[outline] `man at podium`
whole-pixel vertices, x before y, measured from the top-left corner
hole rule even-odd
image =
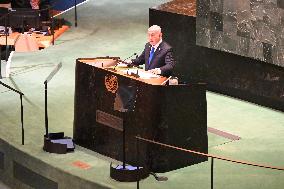
[[[173,50],[171,46],[164,41],[162,40],[162,36],[161,27],[157,25],[152,25],[148,30],[148,43],[146,43],[144,50],[140,56],[135,59],[133,59],[131,63],[138,66],[139,65],[145,64],[145,68],[146,72],[148,70],[155,74],[158,74],[164,76],[170,76],[175,65],[175,61],[173,55]]]

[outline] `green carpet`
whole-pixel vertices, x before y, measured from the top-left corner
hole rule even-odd
[[[45,167],[49,178],[60,183],[58,188],[92,188],[91,182],[96,182],[105,187],[114,188],[136,188],[136,183],[119,183],[109,178],[109,164],[111,160],[96,153],[77,146],[76,152],[65,155],[48,154],[42,151],[44,128],[44,81],[48,75],[59,62],[63,62],[63,67],[51,81],[48,85],[48,103],[50,132],[64,131],[67,136],[73,136],[74,92],[74,81],[75,59],[81,57],[114,56],[126,58],[135,52],[139,53],[143,50],[146,39],[146,33],[148,26],[148,8],[167,2],[163,0],[125,0],[121,1],[105,0],[91,0],[78,7],[78,29],[73,26],[56,41],[54,46],[37,52],[25,53],[15,53],[12,60],[11,77],[0,80],[25,94],[24,101],[25,146],[21,146],[20,107],[19,95],[0,86],[0,138],[28,156],[34,156],[38,161],[52,165]],[[284,113],[218,94],[207,92],[208,114],[208,127],[212,127],[241,137],[241,140],[234,141],[209,133],[209,153],[229,158],[258,163],[284,167]],[[284,171],[270,170],[214,160],[214,188],[239,189],[284,189]],[[204,189],[210,188],[210,161],[163,174],[170,179],[165,182],[157,182],[152,176],[141,182],[141,188],[189,188]],[[74,167],[71,163],[78,160],[91,164],[91,169],[85,170]],[[68,182],[61,180],[63,173],[68,173],[74,176],[74,180],[80,177],[84,179],[80,183],[73,181]],[[74,11],[72,10],[60,16],[71,22],[74,20]],[[27,161],[26,164],[37,170],[36,164]],[[22,162],[26,160],[25,156],[16,158]],[[57,168],[60,172],[54,172],[52,168]],[[84,184],[84,180],[89,182]]]

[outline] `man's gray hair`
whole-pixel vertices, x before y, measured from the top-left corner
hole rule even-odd
[[[157,25],[152,25],[152,26],[148,28],[148,32],[161,32],[161,27]]]

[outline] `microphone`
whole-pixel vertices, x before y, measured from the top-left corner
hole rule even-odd
[[[125,59],[123,60],[121,60],[117,61],[125,64],[128,66],[132,66],[132,64],[127,62],[124,62],[127,60],[131,58],[136,55],[138,56],[137,53],[135,53]],[[118,66],[118,62],[113,68],[108,68],[108,69],[113,71],[116,72],[116,67]]]
[[[137,55],[137,53],[132,54],[130,57],[129,57],[121,61],[123,62],[123,63],[130,58],[134,57],[133,56]]]
[[[131,58],[136,55],[138,56],[137,53],[135,53],[125,59],[124,60],[120,60],[120,62],[126,64],[127,66],[131,66],[133,64],[126,62],[125,61]],[[115,68],[119,65],[117,64],[116,64],[113,69],[115,70]]]

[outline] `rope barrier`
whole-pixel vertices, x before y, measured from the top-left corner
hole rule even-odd
[[[238,160],[231,159],[219,156],[203,153],[195,151],[182,148],[166,144],[162,143],[152,140],[147,139],[137,136],[135,137],[138,139],[147,142],[155,144],[166,147],[174,149],[181,151],[187,152],[203,156],[214,158],[221,160],[222,160],[226,161],[240,164],[247,165],[264,168],[278,170],[284,171],[284,169],[283,167],[279,167],[267,165],[254,163],[253,162],[249,162]]]

